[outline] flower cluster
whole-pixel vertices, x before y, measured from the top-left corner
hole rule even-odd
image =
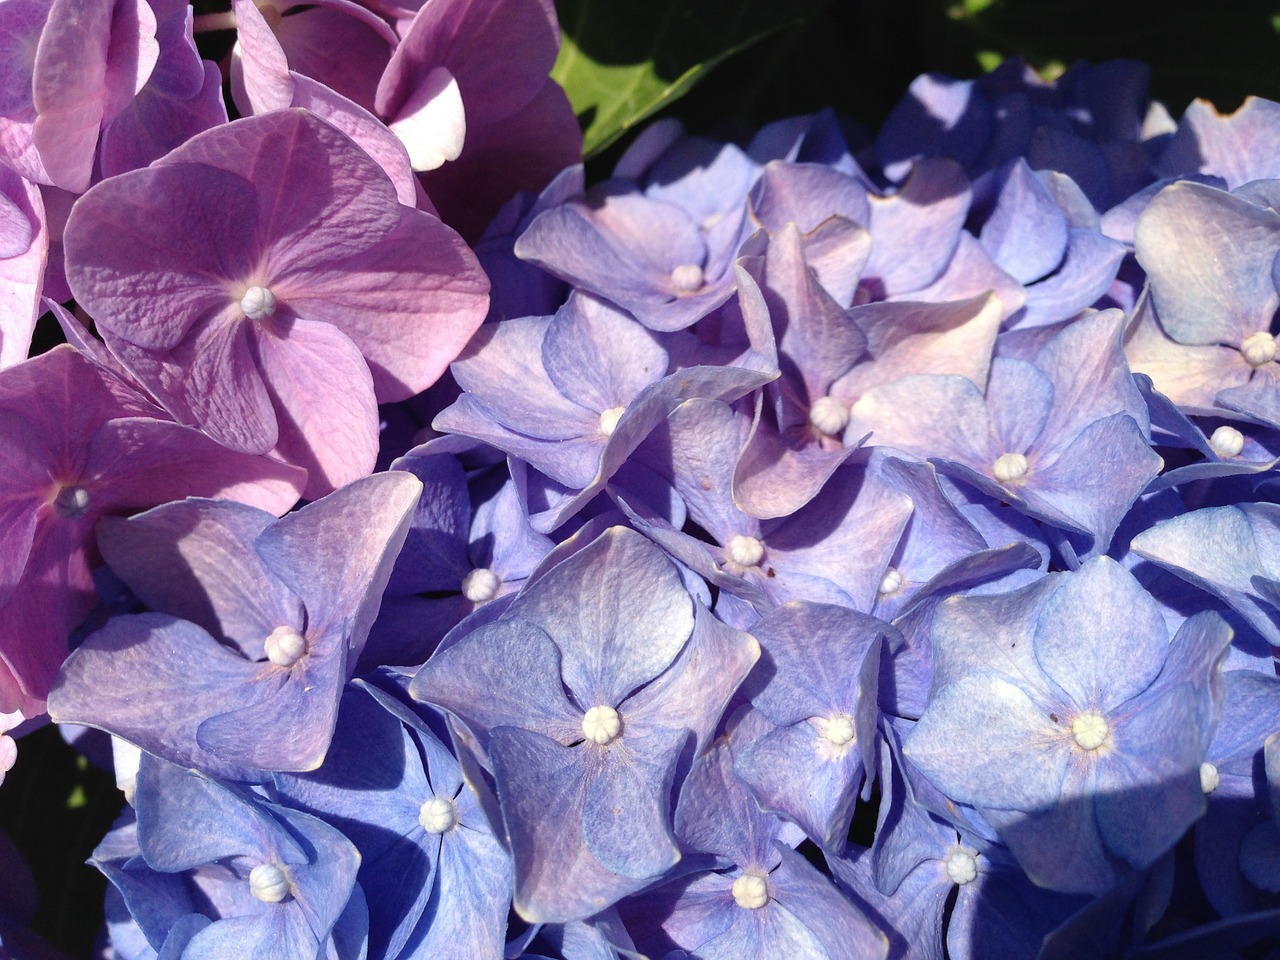
[[[604,183],[584,186],[576,124],[549,72],[559,34],[543,0],[235,4],[229,81],[241,119],[227,121],[216,67],[196,54],[189,9],[164,0],[4,0],[0,22],[33,56],[0,65],[0,448],[0,775],[14,763],[14,727],[42,714],[109,733],[128,808],[91,860],[107,876],[110,953],[119,960],[229,957],[834,960],[1190,955],[1241,948],[1280,931],[1280,358],[1279,105],[1253,100],[1228,117],[1199,102],[1178,123],[1147,97],[1145,68],[1126,62],[1077,66],[1051,84],[1014,62],[975,82],[922,76],[873,140],[850,142],[832,114],[777,121],[743,145],[687,136],[671,121],[644,130]],[[27,360],[33,323],[48,310],[70,343]],[[0,944],[24,943],[0,900]]]

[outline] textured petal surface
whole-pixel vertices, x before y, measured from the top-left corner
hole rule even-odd
[[[1048,677],[1065,690],[1079,708],[1108,711],[1135,697],[1149,686],[1163,668],[1168,646],[1168,635],[1158,605],[1126,570],[1110,558],[1098,557],[1068,576],[1043,605],[1032,635],[1036,657]]]
[[[401,221],[388,235],[361,252],[342,259],[341,270],[333,270],[333,263],[316,264],[312,269],[282,272],[272,287],[277,296],[289,302],[301,317],[328,322],[347,334],[370,364],[379,403],[406,399],[434,383],[463,348],[483,320],[488,307],[488,282],[471,252],[456,233],[427,213],[401,208]]]
[[[623,528],[613,528],[538,580],[537,585],[521,593],[507,613],[536,622],[553,638],[563,655],[562,673],[567,686],[585,710],[598,705],[617,706],[628,693],[657,676],[671,664],[688,640],[693,628],[693,605],[673,564],[644,537]]]
[[[938,691],[904,744],[904,755],[953,800],[983,807],[1025,811],[1048,810],[1057,804],[1070,760],[1069,737],[1026,691],[998,676],[981,673],[963,677]]]
[[[304,467],[309,472],[304,497],[314,500],[371,473],[376,462],[378,442],[378,418],[374,386],[368,367],[357,346],[340,330],[326,323],[298,319],[252,330],[252,349],[276,417],[279,433],[273,452],[285,461]],[[335,383],[344,385],[341,392],[332,388]]]
[[[1189,345],[1222,343],[1238,347],[1243,339],[1258,330],[1267,330],[1280,299],[1271,278],[1271,267],[1280,243],[1280,215],[1220,190],[1187,181],[1166,187],[1150,202],[1138,223],[1135,235],[1136,256],[1151,278],[1153,297],[1164,328],[1178,342]]]

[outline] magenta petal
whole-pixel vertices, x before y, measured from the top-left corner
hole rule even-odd
[[[37,226],[19,204],[17,198],[11,198],[3,187],[14,187],[22,181],[5,168],[9,174],[4,184],[0,186],[0,259],[10,259],[23,253],[31,246]]]
[[[290,73],[293,83],[291,106],[308,110],[334,126],[349,137],[377,162],[393,183],[400,203],[411,207],[417,204],[417,183],[413,175],[408,154],[400,140],[371,113],[361,106],[317,82],[294,71]]]
[[[78,470],[84,446],[102,423],[114,417],[156,414],[157,409],[68,345],[60,345],[47,352],[0,373],[0,408],[16,414],[33,431],[22,445],[31,459],[32,476],[47,470],[51,461]],[[15,474],[11,473],[4,478],[12,480]]]
[[[0,6],[0,117],[16,117],[30,112],[32,108],[32,73],[39,37],[50,12],[50,3],[46,0],[9,0]],[[3,150],[6,157],[10,156],[8,150]]]
[[[41,295],[49,244],[43,204],[39,189],[0,163],[0,209],[7,206],[14,218],[11,228],[9,249],[22,248],[4,258],[0,254],[0,369],[19,363],[27,357],[36,321],[42,310]],[[0,238],[5,231],[0,226]]]
[[[395,36],[385,22],[356,3],[338,3],[329,0],[312,6],[300,6],[274,25],[274,33],[292,69],[311,78],[367,110],[373,110],[379,78],[391,57]]]
[[[384,116],[394,116],[410,97],[414,86],[437,66],[444,66],[457,79],[466,107],[469,127],[473,116],[479,120],[501,119],[526,106],[542,88],[557,54],[559,39],[550,5],[538,0],[435,0],[422,6],[388,64],[377,91],[377,111]]]
[[[103,132],[99,148],[99,163],[104,178],[145,167],[198,134],[228,122],[226,107],[222,100],[220,72],[214,64],[205,62],[200,70],[204,81],[196,94],[187,99],[175,99],[149,85]]]
[[[360,253],[399,224],[400,212],[393,185],[375,161],[338,129],[306,111],[292,109],[239,120],[198,135],[159,161],[160,166],[184,163],[206,164],[237,174],[252,183],[257,199],[260,249],[267,249],[267,277],[310,264],[331,264],[338,259]],[[222,274],[239,279],[245,274]],[[218,193],[204,186],[202,193]]]
[[[0,697],[16,692],[17,699],[7,703],[0,699],[0,713],[18,709],[31,718],[44,712],[44,701],[60,665],[67,656],[68,638],[97,602],[84,547],[90,535],[88,523],[82,520],[50,524],[38,529],[22,578],[7,604],[0,606]],[[14,680],[11,685],[2,676],[7,673]]]
[[[110,41],[107,53],[104,81],[103,120],[104,126],[120,114],[147,83],[159,60],[160,48],[156,38],[157,28],[156,15],[147,0],[116,0],[113,7]]]
[[[19,498],[0,500],[0,530],[5,548],[0,559],[0,607],[8,602],[21,582],[21,578],[26,567],[37,529],[37,510],[33,508],[33,498]]]
[[[242,315],[237,317],[238,307],[230,306],[195,330],[177,349],[157,359],[156,355],[104,333],[104,339],[120,361],[181,422],[195,425],[224,446],[246,453],[261,454],[271,451],[278,441],[277,418],[253,354]]]
[[[442,218],[472,242],[476,242],[502,205],[519,191],[539,192],[565,169],[582,161],[582,134],[571,105],[563,89],[549,76],[537,96],[513,115],[481,125],[469,117],[463,154],[456,160],[424,174],[420,178]]]
[[[293,90],[287,57],[258,7],[252,0],[233,0],[232,8],[236,18],[237,43],[232,53],[231,70],[231,87],[233,99],[238,109],[246,116],[284,109],[291,105]]]
[[[276,416],[280,434],[274,452],[288,462],[304,466],[310,474],[304,496],[313,500],[372,472],[378,451],[378,416],[372,380],[367,366],[357,347],[338,329],[325,323],[301,319],[253,329],[257,357]],[[234,390],[234,381],[224,381],[227,390]]]
[[[108,54],[114,0],[54,0],[36,52],[32,88],[37,117],[33,133],[34,141],[53,184],[78,194],[89,186],[94,154],[104,115]]]
[[[21,577],[31,550],[42,503],[51,491],[52,484],[48,476],[47,453],[41,449],[40,441],[25,417],[11,410],[0,410],[0,535],[5,550],[0,551],[0,604],[7,602]]]
[[[379,402],[405,400],[435,382],[483,322],[488,306],[488,281],[474,255],[455,232],[427,213],[402,207],[400,226],[379,242],[342,261],[340,270],[331,261],[320,269],[282,274],[272,289],[305,318],[328,323],[341,330],[368,360]]]
[[[186,496],[220,498],[254,506],[279,517],[295,505],[306,483],[306,471],[267,457],[238,453],[225,448],[196,429],[165,421],[133,417],[110,420],[95,432],[86,457],[85,478],[101,489],[105,509],[133,509],[151,506]]]
[[[178,345],[202,316],[233,303],[234,292],[227,280],[248,277],[259,249],[255,239],[258,222],[254,186],[241,176],[203,165],[172,165],[135,171],[99,183],[77,202],[63,232],[68,282],[78,303],[94,316],[104,331],[151,350],[169,350]],[[125,219],[119,215],[125,208],[132,214]]]

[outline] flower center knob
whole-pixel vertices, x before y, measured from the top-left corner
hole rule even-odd
[[[745,909],[758,909],[764,906],[768,901],[768,886],[765,877],[755,874],[744,874],[735,879],[732,888],[732,894],[735,901],[739,906]]]
[[[274,629],[263,643],[268,660],[275,665],[283,667],[291,667],[307,653],[307,641],[295,628],[289,626],[281,626]]]
[[[267,903],[279,903],[290,894],[290,883],[283,869],[277,863],[263,863],[253,868],[249,876],[250,892],[259,901]]]
[[[1201,789],[1206,794],[1210,794],[1219,787],[1220,779],[1218,769],[1213,763],[1207,761],[1202,763],[1199,769]]]
[[[422,804],[419,815],[419,823],[428,834],[442,834],[453,828],[457,822],[457,815],[455,806],[452,800],[442,797],[434,796]]]
[[[691,263],[679,265],[673,269],[670,276],[672,284],[677,293],[692,293],[701,289],[704,283],[704,272],[699,265]]]
[[[1025,456],[1019,453],[1003,453],[995,462],[993,466],[993,474],[996,480],[1001,483],[1006,483],[1022,478],[1028,471],[1028,462]]]
[[[758,565],[764,556],[764,545],[758,538],[742,535],[734,535],[727,545],[727,555],[732,562],[743,567],[752,567]]]
[[[848,424],[850,417],[850,411],[844,402],[835,397],[829,396],[823,396],[814,401],[810,408],[809,421],[816,431],[828,436],[834,436],[840,434]]]
[[[895,593],[901,588],[903,581],[903,576],[895,567],[889,567],[885,572],[878,587],[878,593],[881,595],[890,595]]]
[[[855,734],[852,720],[847,714],[839,714],[827,719],[823,733],[824,738],[836,746],[843,746],[854,740]]]
[[[62,487],[57,493],[53,502],[54,510],[60,517],[70,520],[78,519],[87,512],[90,502],[89,492],[83,487],[76,485]]]
[[[600,432],[606,437],[611,436],[616,428],[620,419],[625,412],[626,407],[616,406],[607,409],[600,414],[599,421]]]
[[[259,321],[269,318],[275,313],[277,305],[275,296],[268,288],[256,285],[248,288],[243,295],[240,301],[240,306],[247,319]]]
[[[1219,456],[1225,458],[1238,456],[1244,449],[1244,435],[1237,429],[1228,425],[1222,425],[1217,428],[1209,438],[1209,444],[1212,450]]]
[[[967,884],[975,879],[978,872],[975,853],[957,845],[946,856],[945,863],[948,876],[955,884],[960,885]]]
[[[617,739],[621,732],[622,724],[620,716],[613,707],[606,705],[591,707],[582,718],[582,729],[585,737],[598,745],[605,746]]]
[[[1239,349],[1245,360],[1252,367],[1257,368],[1276,360],[1277,350],[1275,338],[1271,333],[1264,331],[1258,331],[1246,338],[1242,343]]]
[[[461,583],[461,592],[466,599],[474,603],[484,603],[494,598],[502,584],[500,577],[492,570],[488,568],[475,568],[466,574]]]
[[[1093,751],[1102,746],[1109,736],[1109,727],[1105,719],[1100,714],[1090,711],[1077,715],[1072,722],[1072,733],[1078,746],[1084,750]]]

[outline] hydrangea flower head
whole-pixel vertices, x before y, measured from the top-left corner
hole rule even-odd
[[[163,956],[188,958],[329,956],[341,960],[363,958],[368,919],[364,899],[355,879],[360,857],[354,846],[334,828],[307,814],[265,803],[250,793],[145,755],[141,763],[134,800],[138,822],[119,825],[96,850],[93,861],[123,896],[153,948]]]
[[[285,110],[222,126],[196,137],[151,166],[104,181],[77,203],[65,232],[69,282],[78,302],[94,315],[106,342],[130,371],[181,422],[194,424],[231,449],[276,455],[310,470],[306,495],[313,499],[371,471],[377,454],[377,402],[405,399],[435,381],[481,322],[487,309],[487,283],[473,255],[458,236],[433,217],[398,203],[393,185],[379,166],[339,130],[303,110]],[[122,207],[136,211],[127,222],[117,215]]]
[[[658,878],[680,859],[671,826],[670,795],[680,769],[711,737],[722,710],[760,652],[754,639],[718,622],[694,604],[675,566],[639,533],[613,527],[569,557],[532,578],[502,617],[441,648],[413,679],[412,696],[448,710],[463,728],[459,735],[485,752],[491,764],[516,867],[515,909],[528,919],[560,922],[588,917]]]
[[[1131,575],[1111,559],[1098,556],[1073,573],[1047,576],[1021,591],[989,597],[954,597],[941,606],[934,627],[934,688],[925,711],[905,741],[904,754],[948,799],[975,807],[992,824],[1036,883],[1067,892],[1101,892],[1131,868],[1146,868],[1174,844],[1205,807],[1199,776],[1218,708],[1217,664],[1231,636],[1225,621],[1211,612],[1193,616],[1170,641],[1160,608]]]
[[[413,476],[397,470],[360,480],[282,519],[232,502],[190,499],[166,505],[105,529],[101,541],[109,563],[153,612],[115,617],[74,650],[51,697],[51,712],[61,721],[78,722],[104,729],[159,756],[221,776],[247,780],[258,771],[308,771],[321,765],[332,737],[343,686],[351,676],[373,622],[422,485]]]
[[[1152,315],[1142,312],[1128,338],[1127,349],[1134,371],[1149,374],[1157,388],[1188,413],[1217,413],[1280,427],[1280,363],[1277,359],[1275,314],[1280,302],[1273,266],[1280,248],[1280,216],[1274,208],[1275,181],[1258,181],[1234,192],[1184,180],[1167,186],[1154,197],[1140,216],[1135,229],[1135,255],[1149,276]]]

